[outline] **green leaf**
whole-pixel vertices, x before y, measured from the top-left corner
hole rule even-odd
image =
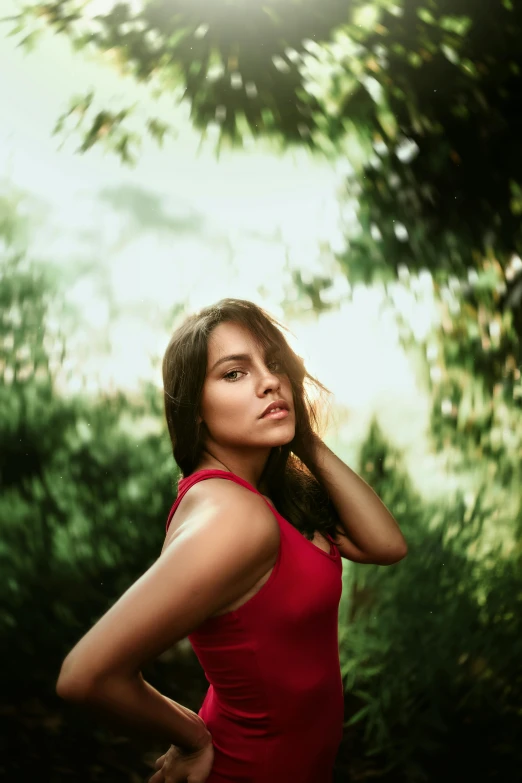
[[[354,725],[362,720],[365,716],[369,714],[372,708],[372,704],[368,704],[363,707],[356,713],[347,721],[342,724],[346,727]]]

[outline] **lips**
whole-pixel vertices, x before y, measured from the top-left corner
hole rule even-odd
[[[289,411],[289,405],[283,400],[278,400],[269,404],[262,413],[260,418],[262,418],[273,410],[279,408],[284,410]]]

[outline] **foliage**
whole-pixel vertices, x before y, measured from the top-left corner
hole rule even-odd
[[[400,456],[389,447],[374,424],[360,454],[360,472],[397,516],[410,547],[406,560],[390,568],[352,566],[349,622],[341,629],[341,659],[347,698],[347,730],[352,746],[358,746],[351,774],[362,777],[385,767],[402,781],[455,780],[465,777],[473,780],[506,779],[521,764],[520,747],[522,684],[519,662],[522,651],[520,551],[502,559],[500,541],[484,556],[477,556],[484,533],[496,524],[485,484],[481,486],[472,500],[460,497],[433,505],[421,503],[402,471]]]
[[[154,0],[138,8],[122,2],[95,19],[70,0],[31,4],[15,19],[15,34],[25,32],[35,18],[70,36],[79,45],[91,45],[108,53],[140,80],[152,80],[160,93],[180,91],[191,103],[194,125],[205,130],[219,117],[219,137],[237,144],[246,132],[304,144],[329,155],[349,154],[356,169],[346,184],[346,196],[357,200],[361,231],[349,239],[346,253],[338,260],[351,282],[394,278],[428,269],[441,307],[439,335],[431,335],[429,351],[437,351],[436,381],[430,383],[435,398],[434,425],[436,446],[461,444],[464,465],[485,455],[496,463],[499,448],[511,452],[511,468],[504,462],[507,480],[515,480],[522,450],[517,434],[520,428],[522,304],[521,213],[522,173],[519,152],[522,7],[507,0],[383,0],[370,6],[360,0],[322,4],[307,1],[189,3]],[[121,128],[126,115],[100,112],[88,120],[82,150],[105,138],[125,156],[132,141]],[[293,284],[318,313],[330,307],[327,275],[306,283],[296,271]],[[76,100],[71,112],[85,119],[94,101],[94,94]],[[355,135],[360,143],[358,156],[348,142]]]
[[[483,257],[493,250],[503,270],[519,246],[522,176],[517,147],[520,119],[518,104],[522,64],[519,43],[522,25],[522,8],[508,0],[397,0],[381,0],[371,6],[361,0],[330,0],[319,7],[314,0],[183,2],[151,0],[142,4],[118,3],[95,17],[73,0],[27,3],[13,21],[13,34],[33,37],[43,24],[69,36],[78,47],[88,45],[109,54],[116,67],[142,81],[150,82],[157,94],[179,93],[190,102],[194,125],[204,131],[217,123],[220,137],[235,145],[246,135],[276,137],[287,143],[297,143],[334,155],[343,150],[346,135],[355,130],[371,157],[354,183],[364,234],[350,246],[351,269],[367,275],[404,264],[412,270],[423,267],[460,274],[480,264]],[[94,95],[75,98],[70,112],[86,121],[82,151],[114,134],[114,147],[125,158],[136,139],[121,128],[132,107],[116,112],[105,108],[87,117]],[[157,117],[148,118],[149,131],[161,142],[169,127]]]
[[[378,28],[364,41],[378,56],[374,75],[395,121],[395,130],[387,134],[374,128],[373,155],[361,172],[347,181],[347,193],[358,196],[361,233],[352,239],[342,263],[351,279],[373,280],[379,275],[390,282],[396,273],[413,288],[416,272],[431,276],[433,292],[439,304],[439,321],[425,342],[427,384],[433,396],[432,434],[435,448],[452,448],[457,469],[484,464],[506,488],[519,482],[522,426],[521,395],[522,278],[521,243],[518,196],[522,174],[516,149],[520,116],[517,106],[521,62],[518,38],[522,20],[519,6],[508,3],[437,2],[402,4],[399,15],[383,8]],[[417,338],[411,333],[405,342],[410,348]]]
[[[155,95],[174,92],[190,103],[192,119],[196,127],[204,131],[213,124],[218,126],[221,138],[232,144],[241,144],[244,135],[265,135],[312,145],[312,132],[317,126],[313,113],[319,109],[317,101],[306,90],[300,69],[301,57],[313,40],[328,40],[334,27],[347,21],[351,5],[341,0],[325,0],[320,7],[312,0],[289,2],[249,0],[218,0],[209,3],[204,0],[149,0],[138,5],[120,1],[94,18],[74,0],[51,0],[27,4],[14,19],[13,34],[23,34],[22,43],[33,45],[43,24],[70,37],[78,49],[88,46],[110,54],[111,61],[120,71],[152,86]],[[114,138],[113,148],[126,159],[137,138],[122,125],[134,108],[130,107],[116,113],[106,108],[85,117],[94,96],[90,93],[74,99],[69,111],[84,120],[84,140],[80,149],[84,151],[101,139]],[[156,117],[147,122],[149,133],[161,142],[170,127]],[[58,125],[60,130],[66,118],[65,114]]]
[[[92,718],[60,705],[53,691],[62,661],[73,645],[158,556],[163,538],[163,524],[174,495],[174,472],[168,437],[162,431],[161,395],[153,387],[145,385],[142,396],[131,400],[121,394],[92,398],[79,394],[66,394],[61,386],[67,349],[62,331],[54,325],[63,309],[56,271],[50,265],[30,260],[25,244],[31,230],[32,210],[27,208],[23,194],[5,191],[0,202],[0,445],[0,645],[2,649],[0,732],[10,750],[0,759],[0,776],[27,778],[43,775],[55,781],[138,781],[151,771],[150,744],[116,735],[100,727],[94,729]],[[182,651],[172,650],[146,672],[149,680],[194,710],[198,708],[204,687],[204,675]],[[172,670],[173,662],[184,683],[181,689]]]
[[[395,286],[389,286],[389,297],[399,323],[403,344],[412,356],[417,354],[420,382],[432,399],[432,409],[430,434],[434,448],[446,454],[448,467],[460,471],[484,472],[505,490],[506,499],[518,497],[522,448],[521,334],[516,312],[501,307],[503,273],[498,262],[484,259],[482,272],[471,271],[465,280],[450,275],[445,283],[437,283],[427,270],[417,276],[402,267],[399,297]],[[416,329],[416,316],[411,316],[413,303],[418,313],[435,311],[435,321],[419,335]]]
[[[63,336],[53,330],[50,315],[58,291],[44,265],[29,262],[22,252],[11,248],[16,230],[4,214],[9,230],[4,230],[4,247],[0,260],[0,487],[0,519],[1,531],[0,636],[2,648],[12,653],[2,668],[3,697],[52,688],[65,653],[94,620],[149,566],[160,550],[163,531],[158,521],[165,517],[174,493],[171,454],[157,412],[147,399],[130,401],[120,394],[92,400],[82,395],[66,396],[58,387],[57,374],[66,354]],[[152,415],[156,425],[144,432],[144,422]]]
[[[503,269],[520,246],[520,188],[522,176],[516,142],[520,134],[518,102],[522,66],[519,43],[522,20],[520,5],[495,0],[478,3],[471,0],[438,0],[430,2],[402,2],[398,13],[392,7],[382,8],[378,24],[364,40],[365,51],[374,52],[373,76],[394,120],[389,132],[373,128],[374,160],[364,167],[364,180],[360,188],[361,216],[367,239],[372,229],[377,239],[372,245],[373,264],[384,267],[406,265],[409,269],[430,268],[439,276],[448,271],[463,277],[469,268],[481,267],[483,257],[493,252]],[[367,245],[364,239],[360,249],[354,244],[350,253],[362,252],[361,262],[368,268]]]
[[[436,342],[438,349],[432,368],[436,365],[440,368],[440,378],[436,373],[432,384],[434,401],[432,417],[432,431],[436,448],[452,445],[460,451],[460,464],[466,467],[483,462],[505,488],[516,490],[520,483],[520,471],[522,451],[522,388],[520,370],[520,332],[514,322],[516,315],[511,311],[504,311],[498,307],[498,293],[493,289],[501,273],[498,264],[490,263],[489,282],[486,274],[477,280],[476,289],[470,285],[469,293],[457,291],[442,304],[442,319]]]
[[[419,498],[401,468],[400,460],[373,426],[360,456],[361,472],[397,517],[409,543],[409,557],[393,568],[347,567],[348,618],[342,620],[340,639],[347,703],[343,764],[354,779],[384,774],[401,781],[510,779],[520,766],[520,609],[522,400],[520,339],[522,334],[521,167],[519,156],[522,7],[508,0],[382,0],[378,3],[217,1],[212,3],[153,0],[141,10],[124,2],[93,20],[72,0],[33,3],[16,18],[14,32],[32,43],[41,24],[106,54],[118,68],[149,84],[155,95],[171,94],[190,101],[193,125],[233,145],[253,136],[303,145],[327,155],[350,155],[356,171],[346,182],[346,197],[357,200],[361,229],[339,261],[351,282],[384,279],[391,294],[397,276],[421,306],[425,288],[438,304],[438,323],[421,339],[402,322],[405,345],[419,352],[426,387],[432,396],[431,434],[435,448],[451,456],[451,467],[481,474],[472,493],[428,505]],[[61,654],[152,560],[160,542],[157,521],[172,496],[165,442],[158,434],[137,440],[121,426],[126,417],[132,428],[151,407],[152,393],[140,406],[120,397],[97,401],[60,396],[53,381],[44,328],[49,277],[36,277],[10,238],[0,288],[3,308],[0,437],[6,445],[0,459],[3,591],[3,633],[17,659],[3,671],[7,688],[48,683]],[[59,133],[77,118],[84,151],[101,141],[131,162],[140,139],[127,125],[134,108],[98,107],[91,93],[77,97],[56,128]],[[318,312],[327,307],[328,274],[307,281],[296,271],[293,282]],[[172,130],[167,121],[151,115],[146,128],[159,142]],[[41,670],[34,671],[35,635],[44,640]],[[0,223],[7,238],[14,224],[1,216],[8,203],[0,205]],[[56,362],[62,346],[55,335]]]

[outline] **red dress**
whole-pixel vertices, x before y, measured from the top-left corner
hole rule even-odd
[[[342,586],[342,564],[338,550],[331,538],[330,554],[321,550],[288,522],[263,498],[275,515],[280,528],[280,544],[276,563],[268,580],[254,596],[236,610],[206,620],[188,637],[210,685],[199,713],[211,733],[215,752],[214,764],[206,783],[331,783],[334,763],[342,735],[344,704],[338,645],[338,609]],[[232,473],[219,470],[200,470],[179,482],[179,493],[169,515],[167,527],[182,497],[195,482],[215,477],[231,480],[260,495],[251,484]]]

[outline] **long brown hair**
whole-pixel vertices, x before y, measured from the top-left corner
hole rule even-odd
[[[175,461],[183,477],[189,476],[196,468],[201,458],[204,444],[205,425],[198,423],[198,415],[207,368],[209,335],[217,325],[224,322],[234,322],[246,327],[264,350],[266,357],[277,358],[288,377],[292,387],[296,426],[294,439],[290,443],[272,449],[259,483],[263,493],[270,497],[280,514],[311,540],[316,530],[334,535],[337,520],[334,507],[325,488],[317,478],[317,468],[313,455],[313,441],[319,426],[319,402],[312,400],[305,387],[305,381],[319,393],[319,399],[330,391],[307,371],[302,359],[292,350],[282,331],[288,331],[283,325],[259,306],[247,300],[226,298],[187,317],[174,333],[166,350],[163,360],[164,408]],[[303,462],[291,451],[297,443]]]

